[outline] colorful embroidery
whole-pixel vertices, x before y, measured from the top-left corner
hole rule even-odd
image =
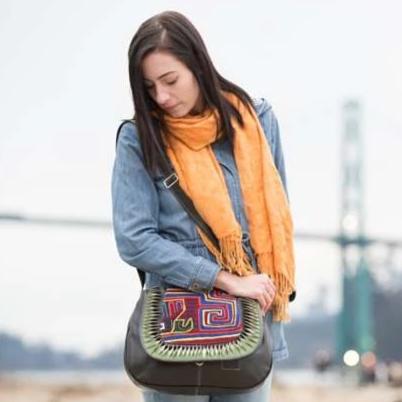
[[[241,303],[234,297],[224,292],[217,290],[213,290],[206,293],[200,293],[190,292],[176,288],[168,288],[164,293],[161,305],[161,312],[160,331],[161,341],[167,344],[180,345],[216,345],[225,343],[236,340],[241,334],[244,328],[241,318]]]
[[[151,288],[146,290],[144,297],[142,318],[140,327],[142,344],[147,354],[158,360],[172,362],[186,362],[217,361],[239,359],[249,355],[255,351],[262,341],[263,333],[263,323],[261,311],[257,301],[247,298],[235,298],[223,292],[215,290],[206,294],[189,292],[179,288],[164,290],[160,288]],[[196,314],[198,306],[202,307],[200,313]]]

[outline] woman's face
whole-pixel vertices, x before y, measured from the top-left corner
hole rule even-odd
[[[173,55],[166,51],[156,51],[147,55],[144,59],[142,63],[143,74],[146,87],[150,96],[164,112],[174,117],[183,117],[190,113],[193,114],[199,113],[202,109],[202,100],[198,83],[190,69]]]

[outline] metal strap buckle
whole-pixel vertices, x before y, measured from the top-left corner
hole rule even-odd
[[[177,182],[178,182],[178,175],[177,177],[176,173],[172,173],[172,174],[167,177],[167,178],[163,180],[163,185],[164,183],[165,188],[169,188]]]

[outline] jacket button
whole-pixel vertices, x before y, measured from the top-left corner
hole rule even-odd
[[[200,285],[197,283],[193,283],[192,285],[192,289],[195,290],[196,290],[200,289]]]

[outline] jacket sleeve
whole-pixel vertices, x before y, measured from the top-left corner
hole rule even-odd
[[[280,136],[280,131],[278,121],[273,111],[271,106],[269,106],[268,110],[264,111],[260,119],[265,134],[271,149],[271,152],[277,169],[281,178],[284,189],[288,198],[289,198],[287,184],[285,164],[282,148]]]
[[[212,288],[220,268],[216,263],[200,256],[195,256],[182,245],[162,237],[158,232],[159,204],[158,192],[152,179],[144,165],[139,139],[134,124],[126,122],[121,129],[117,145],[112,177],[113,228],[118,251],[121,258],[127,263],[143,271],[160,275],[167,283],[184,288],[193,290],[208,289]]]

